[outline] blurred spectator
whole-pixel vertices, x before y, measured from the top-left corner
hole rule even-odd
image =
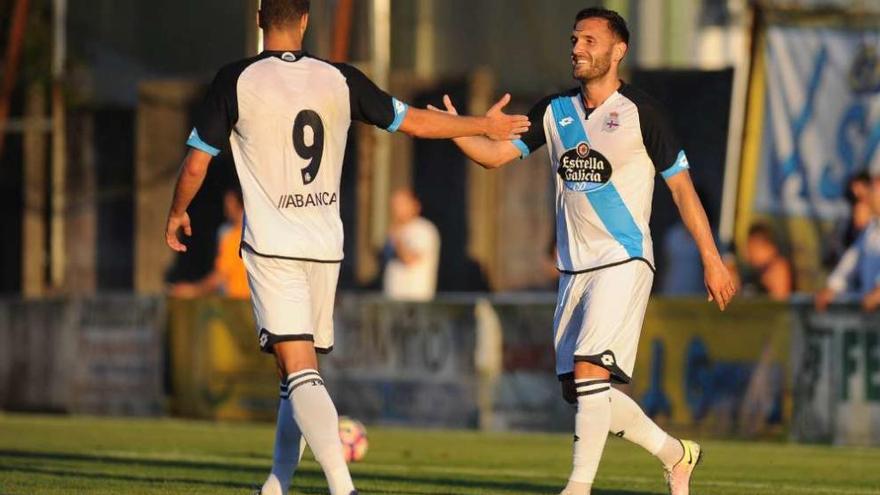
[[[216,293],[222,294],[231,298],[246,299],[250,296],[245,267],[239,255],[244,213],[243,206],[242,194],[240,189],[231,189],[224,194],[224,211],[227,221],[218,230],[218,247],[213,270],[201,280],[194,282],[181,282],[172,285],[170,292],[173,297],[196,297]]]
[[[665,263],[664,269],[665,273],[662,283],[661,290],[662,294],[675,296],[701,294],[705,292],[704,275],[701,256],[697,247],[690,234],[682,222],[679,220],[667,230],[663,242],[664,259]]]
[[[436,290],[440,248],[440,238],[436,227],[429,221],[421,216],[421,203],[410,188],[397,189],[392,195],[390,202],[392,222],[389,231],[389,236],[383,254],[386,260],[383,282],[384,294],[394,300],[425,301],[433,299]]]
[[[823,266],[832,269],[841,258],[845,250],[850,247],[871,220],[872,215],[868,197],[871,183],[870,175],[865,171],[860,171],[848,179],[845,197],[850,208],[848,221],[838,223],[834,231],[834,235],[827,244],[827,250],[823,257]]]
[[[871,178],[867,171],[862,171],[851,178],[848,183],[846,197],[851,209],[850,218],[847,225],[843,240],[843,248],[849,248],[862,232],[869,224],[873,216],[870,201]]]
[[[770,226],[763,223],[756,223],[749,228],[746,246],[745,258],[749,269],[743,279],[744,292],[750,291],[768,295],[773,300],[786,300],[792,292],[792,270],[790,262],[783,256]]]
[[[814,300],[817,310],[824,311],[832,300],[838,295],[845,293],[858,295],[865,311],[874,311],[880,304],[880,173],[869,182],[867,198],[872,216],[868,224],[852,245],[848,248],[828,279],[826,288],[819,292]]]

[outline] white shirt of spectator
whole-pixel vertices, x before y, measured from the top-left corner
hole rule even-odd
[[[383,280],[384,294],[390,299],[410,301],[428,301],[434,298],[436,290],[436,285],[440,248],[440,238],[437,229],[431,222],[419,216],[402,227],[400,233],[400,241],[407,250],[414,252],[417,256],[416,260],[408,264],[397,258],[390,260],[386,266]]]
[[[826,286],[836,294],[852,292],[853,282],[857,277],[868,278],[860,280],[861,286],[859,292],[862,296],[880,285],[880,270],[876,269],[880,255],[880,219],[875,218],[868,225],[863,232],[856,240],[844,253],[827,280]],[[866,271],[870,273],[860,273],[860,257],[871,258]]]

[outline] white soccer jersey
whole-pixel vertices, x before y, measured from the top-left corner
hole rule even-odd
[[[689,167],[687,160],[658,104],[645,94],[625,83],[596,109],[586,109],[579,89],[546,97],[534,106],[529,113],[531,128],[521,139],[514,142],[524,157],[547,143],[553,170],[556,174],[556,211],[557,261],[559,270],[565,273],[580,273],[639,259],[654,269],[652,242],[649,227],[655,173],[660,170],[665,179]]]
[[[220,69],[209,90],[188,141],[188,145],[215,155],[229,142],[243,193],[245,216],[241,246],[257,255],[323,262],[340,262],[343,256],[343,230],[339,212],[339,190],[348,130],[352,120],[366,122],[393,132],[400,126],[408,107],[379,89],[362,73],[352,66],[322,61],[302,52],[278,52],[266,51],[254,57],[235,62]]]

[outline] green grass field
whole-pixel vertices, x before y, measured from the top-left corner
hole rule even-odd
[[[273,424],[229,424],[176,420],[133,420],[0,414],[0,495],[75,494],[246,494],[263,480],[271,460]],[[492,434],[458,431],[391,429],[374,427],[369,430],[370,450],[364,462],[352,465],[355,479],[362,494],[556,494],[564,483],[570,461],[570,436],[552,434]],[[880,449],[863,449],[720,441],[704,442],[706,454],[691,489],[694,494],[880,494]],[[665,494],[660,468],[654,459],[626,441],[610,437],[593,494],[615,495]],[[323,475],[308,453],[296,476],[292,493],[303,494],[327,493]]]

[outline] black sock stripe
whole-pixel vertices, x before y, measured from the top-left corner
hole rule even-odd
[[[309,383],[313,383],[318,384],[323,386],[324,384],[323,380],[318,376],[316,377],[309,377],[301,380],[291,385],[288,393],[291,394],[296,389],[303,385]]]
[[[284,400],[290,399],[289,398],[289,393],[285,392],[281,393],[280,392],[279,397]]]
[[[304,381],[317,380],[324,382],[321,376],[317,374],[311,374],[296,379],[291,381],[288,385],[288,392],[292,391],[296,385]]]
[[[310,376],[314,375],[320,378],[320,374],[316,371],[312,370],[307,370],[296,374],[290,374],[287,378],[287,383],[288,387],[293,382],[303,377]]]
[[[598,379],[594,380],[580,381],[575,381],[576,388],[579,388],[592,385],[602,384],[606,384],[610,383],[610,379]]]
[[[310,376],[303,377],[290,383],[289,386],[288,393],[292,392],[296,387],[305,382],[316,381],[323,383],[323,379],[318,375]]]
[[[585,391],[578,392],[577,395],[578,397],[583,396],[591,395],[603,392],[610,390],[610,386],[606,386],[606,387],[598,389],[594,389]]]

